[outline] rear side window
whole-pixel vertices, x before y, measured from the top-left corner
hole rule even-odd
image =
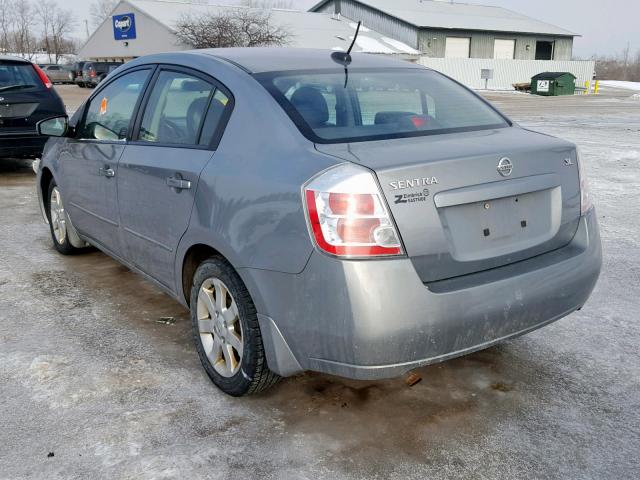
[[[212,140],[222,117],[228,102],[227,96],[210,83],[200,78],[182,72],[162,71],[159,75],[155,83],[143,116],[138,136],[138,140],[145,142],[164,144],[183,145],[208,145]]]
[[[31,89],[42,88],[42,82],[31,64],[7,62],[0,62],[0,92],[7,91],[27,90]]]
[[[333,70],[301,73],[289,72],[262,74],[257,78],[282,106],[302,132],[311,140],[320,143],[331,143],[408,137],[505,127],[511,124],[490,106],[465,88],[436,72],[427,70],[401,69],[361,70],[351,69],[346,78],[344,70]]]
[[[149,70],[140,70],[123,75],[112,82],[99,92],[89,103],[85,119],[79,130],[79,138],[109,141],[117,141],[126,139],[134,110],[150,72]]]

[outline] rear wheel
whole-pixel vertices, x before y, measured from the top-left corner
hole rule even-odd
[[[190,305],[194,340],[203,367],[216,386],[229,395],[240,396],[256,393],[273,386],[281,378],[269,369],[267,364],[255,307],[249,293],[241,279],[228,262],[218,256],[203,262],[196,271],[190,298]]]
[[[68,219],[60,190],[53,179],[49,186],[47,200],[48,198],[48,207],[47,211],[53,244],[57,251],[65,255],[70,255],[78,252],[82,250],[73,246],[70,242],[68,234]]]

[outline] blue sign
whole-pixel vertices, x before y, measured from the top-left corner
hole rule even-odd
[[[114,36],[115,40],[127,40],[136,38],[135,17],[133,13],[129,13],[127,14],[115,15],[112,17]]]

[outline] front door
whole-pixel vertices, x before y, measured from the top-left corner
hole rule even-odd
[[[119,211],[127,259],[169,289],[175,292],[174,273],[175,251],[188,226],[200,174],[214,154],[215,142],[229,103],[229,96],[217,88],[213,80],[191,71],[177,68],[166,68],[158,71],[134,134],[134,141],[127,146],[120,161],[117,179]]]
[[[150,73],[151,69],[142,69],[125,74],[111,82],[90,99],[83,117],[77,126],[75,138],[69,139],[60,157],[61,175],[59,179],[65,204],[73,224],[80,233],[116,254],[120,253],[119,221],[116,186],[119,159],[124,151],[134,112]]]

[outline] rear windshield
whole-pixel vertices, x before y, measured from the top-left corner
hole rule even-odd
[[[435,71],[411,69],[361,70],[350,69],[346,77],[344,70],[329,71],[268,73],[257,75],[258,79],[277,100],[304,134],[313,141],[320,143],[331,143],[407,137],[506,127],[510,125],[507,120],[489,105],[467,89]]]
[[[22,90],[27,90],[41,87],[42,83],[31,64],[8,62],[0,62],[0,93],[2,92]]]

